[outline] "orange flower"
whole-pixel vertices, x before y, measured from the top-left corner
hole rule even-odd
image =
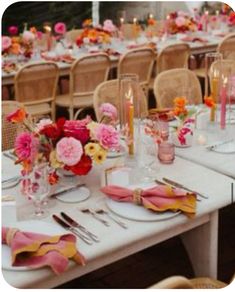
[[[205,106],[211,107],[209,108],[215,107],[215,102],[212,96],[208,96],[204,97],[204,103],[207,105]]]
[[[87,19],[83,21],[82,26],[84,27],[93,25],[92,24],[92,19]]]
[[[154,18],[149,18],[148,21],[148,25],[151,26],[155,25],[156,24],[156,20],[152,19]]]
[[[9,52],[15,55],[18,55],[20,52],[20,44],[18,43],[12,43],[12,44],[9,51],[11,51]]]
[[[174,115],[177,116],[183,115],[187,115],[188,112],[187,109],[180,107],[175,107],[174,110]]]
[[[57,183],[59,179],[59,176],[55,173],[57,172],[52,172],[54,173],[50,173],[48,177],[48,181],[50,185],[53,185]]]
[[[19,43],[20,42],[20,38],[16,36],[15,36],[11,38],[13,44],[14,43]]]
[[[34,33],[35,35],[37,32],[37,31],[36,27],[30,27],[30,32]]]
[[[175,107],[184,108],[185,108],[185,107],[187,103],[187,99],[184,97],[177,97],[174,99],[174,103]]]
[[[21,108],[12,113],[8,114],[6,118],[7,120],[8,121],[14,123],[20,123],[24,121],[27,116],[27,114],[23,108]]]

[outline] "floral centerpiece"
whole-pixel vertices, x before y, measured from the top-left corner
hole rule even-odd
[[[7,120],[13,123],[21,123],[25,126],[25,131],[19,134],[16,139],[14,151],[17,157],[16,163],[20,163],[23,167],[22,172],[23,176],[28,174],[33,170],[34,166],[42,162],[48,163],[50,170],[48,180],[50,184],[54,184],[58,182],[59,178],[59,170],[63,169],[71,172],[76,175],[84,175],[88,174],[94,164],[101,164],[105,160],[108,151],[120,148],[119,141],[119,135],[117,131],[112,125],[99,123],[92,121],[90,117],[80,120],[68,120],[61,118],[54,122],[49,119],[43,119],[34,124],[24,109],[19,109],[8,115]],[[103,112],[105,116],[107,114]]]
[[[94,27],[92,25],[92,19],[88,19],[83,22],[83,32],[77,37],[76,42],[77,46],[87,45],[91,44],[91,45],[95,44],[110,43],[111,36],[114,31],[115,31],[115,27],[112,23],[111,20],[106,20],[103,27],[99,25],[100,26]]]
[[[193,134],[193,126],[195,122],[194,116],[195,112],[195,108],[189,109],[186,108],[187,100],[185,97],[176,97],[174,100],[174,107],[173,112],[176,119],[179,125],[172,127],[176,130],[173,133],[172,138],[175,145],[179,147],[186,147],[191,146],[192,142]]]
[[[167,29],[170,34],[183,33],[188,32],[186,31],[191,31],[193,32],[197,30],[197,23],[188,13],[181,11],[177,11],[179,12],[173,12],[168,15],[167,21],[166,26],[167,24]]]

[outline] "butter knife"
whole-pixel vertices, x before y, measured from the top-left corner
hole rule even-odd
[[[63,212],[60,213],[63,218],[64,219],[72,226],[75,228],[77,228],[84,232],[84,233],[90,237],[93,241],[98,242],[100,241],[98,237],[94,234],[89,231],[83,226],[68,215]]]
[[[169,184],[175,187],[184,189],[185,190],[195,194],[205,199],[208,199],[208,197],[199,193],[198,192],[188,188],[185,186],[179,183],[169,179],[165,178],[163,178],[164,181]]]
[[[228,140],[219,142],[204,146],[207,148],[205,149],[212,150],[219,146],[223,146],[222,145],[230,143],[234,141],[234,139],[230,139]]]
[[[55,197],[59,195],[67,193],[72,191],[75,190],[80,187],[85,186],[85,183],[81,183],[79,184],[75,185],[77,186],[70,187],[72,188],[62,190],[51,195],[50,197]]]
[[[68,224],[56,215],[53,214],[52,216],[55,221],[61,226],[65,229],[68,230],[77,236],[81,239],[86,243],[90,245],[92,244],[92,243],[91,239],[82,234],[72,226]]]

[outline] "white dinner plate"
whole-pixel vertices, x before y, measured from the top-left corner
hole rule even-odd
[[[115,158],[120,157],[125,155],[126,151],[124,146],[121,146],[121,147],[120,151],[109,151],[107,154],[107,158]]]
[[[222,145],[219,145],[213,148],[212,151],[219,153],[230,154],[235,153],[235,141],[231,141],[230,143],[226,143]]]
[[[60,195],[56,196],[56,199],[62,202],[69,203],[76,203],[84,201],[90,197],[90,191],[88,188],[84,187],[77,187],[79,188],[63,193],[65,194],[58,194]]]
[[[42,221],[32,220],[28,221],[23,221],[11,223],[7,225],[4,226],[7,227],[12,227],[17,228],[22,231],[35,232],[53,236],[54,235],[60,235],[65,234],[66,231],[61,227],[57,225],[50,223]],[[38,267],[16,267],[12,266],[11,261],[11,252],[10,247],[4,244],[2,244],[2,269],[8,270],[21,271],[25,271],[29,270],[38,269]]]
[[[145,209],[143,206],[139,206],[132,203],[124,202],[118,202],[111,199],[106,199],[106,203],[108,208],[114,213],[124,218],[136,221],[143,221],[147,222],[158,221],[167,220],[173,218],[181,213],[180,211],[175,212],[171,211],[160,212],[156,212],[149,210]]]

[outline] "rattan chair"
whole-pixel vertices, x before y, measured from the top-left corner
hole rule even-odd
[[[220,43],[217,48],[217,51],[223,55],[223,59],[230,59],[235,60],[235,33],[234,33],[227,35]]]
[[[93,96],[95,88],[101,83],[107,80],[111,63],[109,58],[107,54],[99,53],[93,54],[87,55],[76,60],[73,64],[70,70],[70,77],[69,92],[68,94],[60,95],[56,97],[56,105],[58,106],[67,108],[69,112],[69,119],[76,119],[83,109],[93,107]],[[74,115],[74,110],[76,111]]]
[[[154,85],[154,93],[158,109],[159,108],[164,108],[173,107],[173,101],[175,97],[184,96],[188,99],[188,104],[198,104],[202,103],[202,94],[200,85],[199,81],[194,72],[190,71],[192,70],[181,68],[183,69],[174,69],[162,72],[155,78]]]
[[[147,96],[151,76],[155,59],[156,56],[154,52],[151,48],[141,48],[130,50],[123,55],[121,57],[118,64],[118,78],[119,78],[121,74],[137,74],[139,77],[139,81],[141,86],[146,94]]]
[[[18,109],[23,107],[23,104],[20,103],[16,101],[2,101],[2,151],[8,150],[13,148],[14,147],[15,139],[17,135],[20,131],[22,129],[20,125],[18,124],[13,123],[9,122],[6,120],[6,116],[10,113],[14,112]]]
[[[110,103],[114,105],[117,109],[119,112],[119,86],[117,78],[116,80],[112,80],[104,82],[97,86],[97,87],[94,93],[94,98],[93,100],[94,104],[94,108],[97,120],[100,121],[102,117],[100,112],[99,109],[102,103]],[[142,87],[139,87],[140,107],[140,111],[141,117],[145,117],[148,114],[147,105],[145,94],[141,88]]]
[[[149,287],[151,289],[218,289],[226,287],[228,284],[225,283],[220,281],[205,277],[190,279],[180,276],[173,276],[165,279]]]
[[[15,76],[15,80],[14,84],[15,90],[15,95],[16,101],[23,103],[28,113],[35,117],[41,117],[47,115],[51,115],[52,120],[55,120],[55,98],[58,82],[59,73],[59,69],[57,64],[53,62],[39,62],[35,63],[26,65],[19,70]]]

